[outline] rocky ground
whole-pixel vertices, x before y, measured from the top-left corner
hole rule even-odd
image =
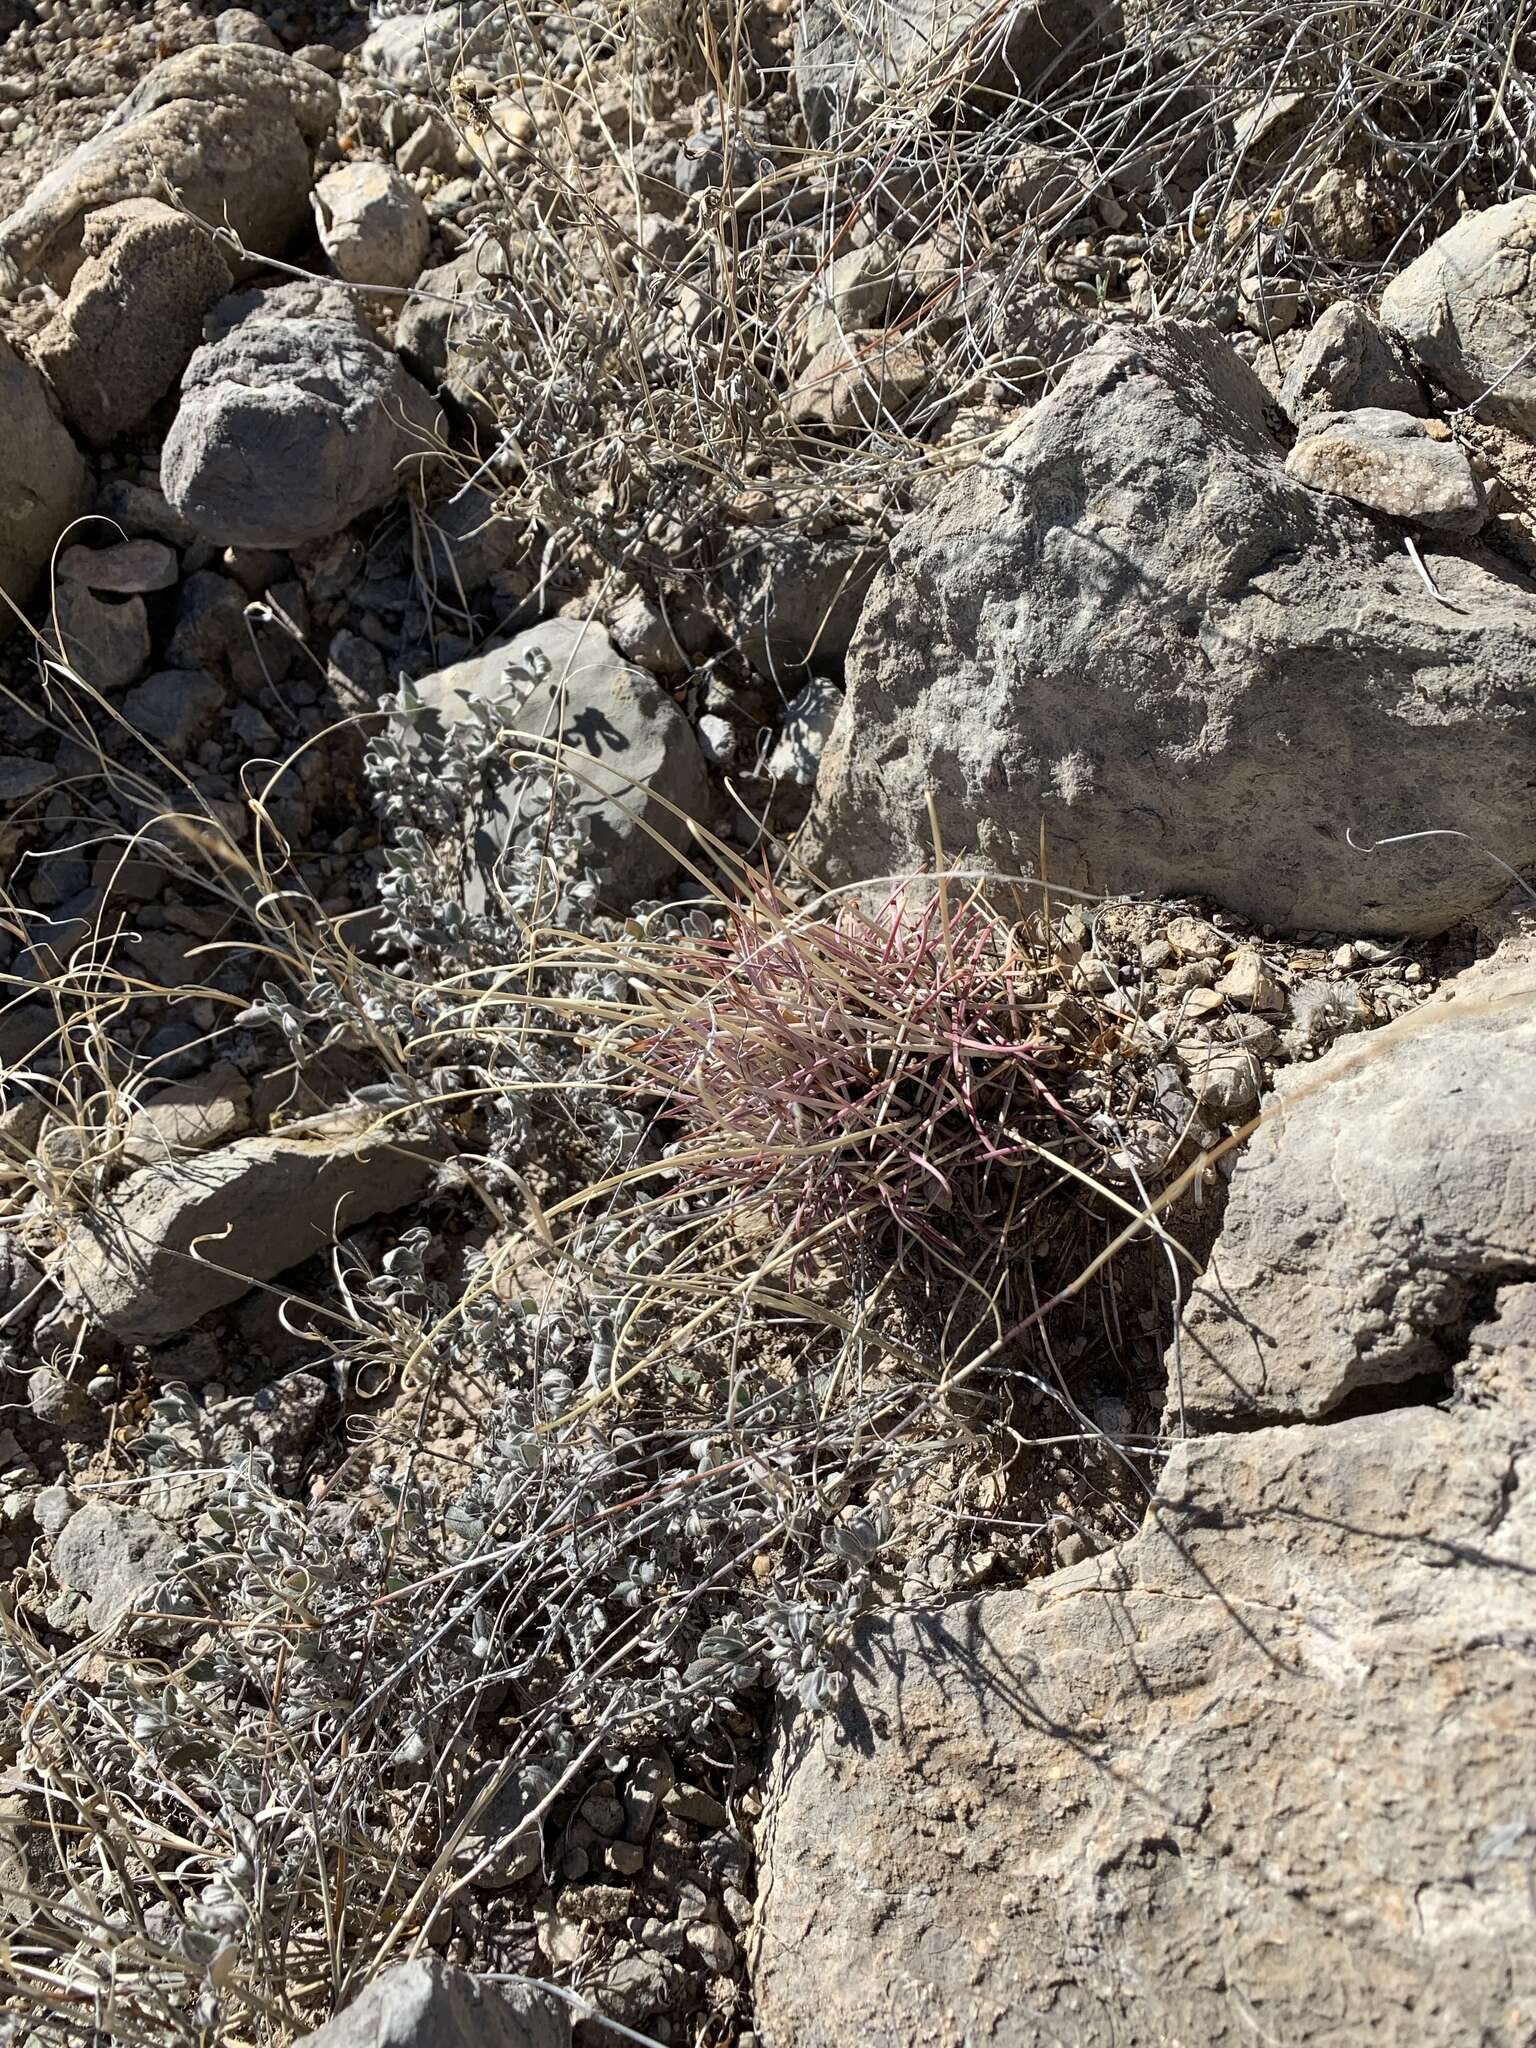
[[[1105,13],[824,7],[262,5],[0,4],[0,1360],[9,1393],[0,1451],[0,1894],[5,2038],[41,2042],[716,2042],[1532,2042],[1530,1447],[1536,1352],[1536,301],[1530,36],[1503,0],[1372,17]]]

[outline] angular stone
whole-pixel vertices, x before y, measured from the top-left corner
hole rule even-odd
[[[329,1246],[340,1233],[421,1197],[438,1164],[430,1146],[381,1132],[362,1112],[318,1117],[167,1165],[142,1167],[76,1227],[63,1251],[66,1300],[92,1327],[123,1342],[154,1342],[187,1330],[202,1317]]]
[[[129,1165],[163,1164],[190,1151],[204,1151],[240,1136],[250,1128],[251,1087],[237,1068],[222,1065],[188,1082],[175,1083],[159,1091],[130,1117],[123,1141],[123,1159]]]
[[[1464,450],[1453,440],[1432,435],[1424,422],[1401,412],[1363,407],[1346,412],[1318,414],[1303,420],[1296,444],[1285,461],[1287,472],[1312,488],[1344,497],[1371,510],[1441,531],[1470,535],[1486,520],[1487,502]]]
[[[358,285],[404,287],[414,284],[425,263],[432,234],[426,209],[415,190],[399,172],[378,162],[339,165],[319,181],[312,197],[321,243],[339,277]]]
[[[61,1530],[52,1549],[49,1569],[66,1596],[50,1608],[50,1621],[70,1633],[114,1635],[122,1630],[156,1639],[165,1629],[145,1617],[134,1620],[136,1611],[154,1609],[157,1591],[170,1575],[177,1540],[171,1530],[139,1508],[94,1501],[75,1510]]]
[[[181,406],[162,453],[162,483],[169,501],[204,538],[225,545],[285,547],[326,540],[363,514],[389,502],[413,474],[419,477],[446,430],[442,412],[393,356],[348,322],[313,320],[248,320],[194,355],[183,380]]]
[[[840,532],[813,535],[788,529],[765,528],[744,536],[722,568],[722,585],[733,610],[736,635],[753,668],[770,680],[799,682],[794,673],[809,664],[838,662],[847,654],[867,593],[883,558],[883,548],[863,534]]]
[[[851,1659],[848,1697],[834,1720],[791,1730],[759,1843],[761,1878],[752,1957],[756,2028],[766,2048],[972,2048],[1144,2048],[1371,2043],[1373,2048],[1449,2048],[1515,2040],[1536,1999],[1536,1928],[1523,1817],[1536,1802],[1529,1578],[1536,1561],[1536,1490],[1517,1484],[1536,1432],[1536,1287],[1507,1288],[1472,1341],[1457,1403],[1176,1444],[1138,1538],[1018,1593],[1001,1593],[868,1628]]]
[[[340,93],[331,79],[285,54],[248,45],[201,45],[173,55],[154,68],[85,142],[37,183],[21,206],[0,224],[0,250],[24,275],[43,274],[58,290],[66,289],[82,261],[84,225],[91,214],[128,199],[176,197],[200,222],[230,227],[256,256],[278,256],[307,222],[312,152],[337,117]],[[230,258],[236,270],[258,267]]]
[[[870,242],[831,261],[819,279],[801,323],[802,341],[807,357],[813,357],[826,345],[853,331],[880,326],[900,279],[900,250],[890,236],[877,236]]]
[[[508,723],[523,744],[558,758],[579,785],[573,808],[588,824],[594,856],[609,900],[632,902],[656,885],[674,867],[674,852],[689,844],[686,819],[706,817],[710,806],[708,774],[686,718],[649,675],[619,658],[600,625],[556,617],[476,656],[426,677],[412,687],[423,708],[410,714],[405,728],[417,744],[440,747],[448,729],[473,716],[475,706],[524,692],[520,709],[508,710]],[[461,883],[467,908],[480,911],[494,895],[496,869],[508,846],[530,826],[515,810],[522,777],[509,785],[491,775],[462,847]]]
[[[1081,0],[1027,0],[1008,9],[1002,20],[980,0],[804,0],[796,19],[793,74],[795,87],[813,140],[823,143],[853,122],[886,91],[941,63],[972,89],[995,85],[1015,94],[1071,69],[1083,53],[1097,21],[1111,12]]]
[[[86,462],[60,418],[47,381],[0,337],[0,417],[6,425],[0,445],[0,639],[16,621],[11,606],[22,607],[31,599],[61,533],[87,506],[90,485]]]
[[[1426,409],[1417,381],[1409,374],[1380,327],[1361,306],[1342,301],[1327,310],[1311,328],[1286,373],[1279,398],[1283,409],[1297,426],[1314,414],[1350,411],[1358,407],[1377,407],[1422,417]]]
[[[554,1994],[527,1983],[484,1984],[466,1971],[429,1957],[400,1964],[374,1980],[347,2008],[317,2031],[304,2037],[296,2048],[569,2048],[571,2031],[568,2006]]]
[[[787,398],[789,419],[798,425],[825,425],[839,430],[873,425],[901,413],[927,382],[928,368],[924,353],[915,342],[870,329],[832,338],[812,357]]]
[[[865,603],[849,660],[849,694],[824,758],[801,854],[830,883],[923,867],[931,857],[930,790],[945,851],[1015,875],[1038,862],[1042,824],[1051,879],[1095,889],[1209,895],[1262,926],[1394,934],[1435,931],[1493,901],[1508,884],[1481,847],[1518,866],[1536,862],[1536,696],[1530,689],[1536,586],[1496,556],[1422,551],[1438,602],[1396,536],[1362,510],[1288,477],[1259,380],[1214,333],[1170,324],[1108,334],[1072,365],[1053,394],[1029,411],[997,463],[958,478],[902,526]],[[1448,789],[1465,839],[1439,837],[1359,850],[1443,818]]]
[[[61,579],[57,586],[54,606],[61,658],[88,684],[101,691],[119,689],[140,676],[149,658],[151,644],[147,613],[142,597],[133,596],[119,603],[105,603],[83,584]]]
[[[1481,418],[1536,440],[1536,195],[1528,195],[1463,217],[1387,286],[1379,310],[1383,325],[1406,343],[1425,369]]]
[[[1530,1105],[1536,1104],[1536,962],[1508,974],[1487,972],[1458,979],[1450,1002],[1424,1005],[1389,1027],[1337,1047],[1316,1063],[1281,1071],[1278,1102],[1237,1163],[1220,1240],[1185,1309],[1179,1352],[1184,1416],[1222,1428],[1327,1415],[1358,1391],[1443,1373],[1459,1352],[1465,1325],[1490,1286],[1536,1274],[1536,1148],[1532,1148]]]
[[[173,756],[180,756],[211,732],[224,703],[224,688],[202,669],[158,671],[127,693],[121,708],[129,725],[147,740]]]
[[[63,550],[58,559],[58,573],[61,578],[75,581],[92,591],[123,595],[148,593],[170,588],[177,581],[178,563],[174,550],[158,541],[144,539],[119,542],[99,549],[76,544]]]
[[[81,244],[86,256],[72,282],[67,299],[33,344],[35,359],[53,381],[66,414],[88,442],[100,448],[140,425],[182,372],[200,340],[203,314],[231,288],[231,269],[208,234],[200,225],[154,200],[134,200],[100,210],[85,222]]]

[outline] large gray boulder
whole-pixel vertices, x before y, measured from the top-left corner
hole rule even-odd
[[[971,85],[1017,93],[1070,65],[1110,7],[1087,0],[1010,0],[1001,8],[982,0],[804,0],[797,18],[794,47],[794,81],[812,139],[826,142],[882,94],[941,62]]]
[[[922,866],[931,855],[930,790],[946,850],[1015,874],[1037,865],[1043,825],[1051,878],[1096,889],[1209,894],[1259,924],[1356,932],[1434,931],[1496,898],[1508,882],[1481,847],[1517,865],[1536,861],[1535,584],[1493,555],[1422,553],[1438,599],[1403,546],[1403,529],[1288,477],[1260,382],[1214,332],[1167,325],[1110,333],[1082,355],[994,462],[970,469],[904,525],[865,605],[850,654],[850,696],[825,758],[803,850],[832,882]],[[1429,827],[1459,827],[1470,840],[1438,837],[1364,854],[1353,846]]]
[[[1424,368],[1484,420],[1536,439],[1536,195],[1528,195],[1463,218],[1388,285],[1381,302],[1381,322],[1407,344]]]
[[[1339,1046],[1319,1063],[1280,1073],[1278,1103],[1237,1164],[1220,1240],[1186,1307],[1169,1413],[1220,1428],[1326,1415],[1363,1390],[1443,1375],[1464,1349],[1467,1329],[1492,1288],[1536,1273],[1536,956],[1459,979],[1450,1002],[1422,1007],[1382,1032]]]
[[[170,503],[204,539],[223,545],[284,548],[326,540],[363,514],[379,508],[431,463],[447,429],[441,410],[394,356],[348,320],[249,318],[193,356],[183,379],[181,404],[162,453],[161,482]]]
[[[652,677],[619,657],[600,624],[556,617],[421,680],[411,689],[418,706],[401,722],[410,744],[440,749],[450,730],[497,704],[511,746],[556,760],[577,783],[572,809],[585,822],[606,902],[626,905],[649,893],[675,868],[675,855],[689,844],[688,819],[705,820],[712,806],[706,767],[688,720]],[[465,842],[458,852],[459,885],[466,909],[477,914],[495,899],[498,869],[513,842],[542,828],[542,813],[526,814],[521,803],[528,777],[488,763],[478,805],[465,822]]]
[[[157,1342],[190,1328],[205,1315],[328,1247],[345,1231],[424,1196],[439,1163],[434,1147],[374,1126],[362,1113],[341,1112],[290,1125],[281,1131],[141,1168],[78,1225],[64,1247],[59,1275],[67,1309],[92,1329],[122,1342]]]
[[[839,1720],[800,1733],[759,1843],[762,1878],[753,1958],[757,2032],[768,2048],[1044,2048],[1245,2048],[1280,2042],[1287,2048],[1453,2048],[1524,2040],[1536,2001],[1536,1904],[1530,1884],[1530,1817],[1536,1810],[1536,1668],[1531,1655],[1531,1574],[1536,1568],[1536,1489],[1517,1482],[1536,1435],[1536,1285],[1502,1290],[1470,1336],[1455,1404],[1186,1442],[1174,1450],[1138,1538],[1040,1583],[870,1628]]]
[[[0,418],[5,424],[0,443],[0,638],[16,623],[11,604],[20,607],[30,599],[64,528],[87,508],[90,480],[84,459],[61,420],[45,379],[0,337]]]
[[[483,1983],[466,1971],[432,1958],[422,1958],[398,1965],[378,1978],[338,2015],[299,2044],[299,2048],[569,2048],[571,2031],[567,2008],[558,1997],[531,1984]]]
[[[176,198],[201,221],[229,226],[256,255],[278,256],[307,223],[313,151],[335,120],[340,102],[337,85],[317,69],[281,52],[248,45],[207,45],[179,52],[155,67],[86,141],[36,184],[20,207],[0,224],[0,252],[22,275],[43,274],[58,290],[66,289],[82,259],[84,225],[92,212],[130,198]]]
[[[66,300],[32,345],[35,358],[51,379],[68,417],[90,443],[99,448],[139,425],[177,380],[200,341],[204,313],[230,290],[232,271],[210,236],[183,215],[155,200],[132,200],[91,214],[82,234],[84,256]]]

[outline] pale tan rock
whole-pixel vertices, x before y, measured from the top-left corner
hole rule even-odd
[[[141,424],[177,380],[200,341],[203,315],[231,289],[231,269],[208,234],[195,222],[155,200],[139,199],[103,209],[86,220],[81,243],[86,256],[73,278],[67,299],[33,344],[35,358],[53,382],[67,416],[89,443],[101,447]]]
[[[1529,1654],[1531,1570],[1536,1566],[1536,1491],[1516,1481],[1536,1433],[1536,1286],[1508,1287],[1470,1340],[1461,1400],[1312,1427],[1271,1428],[1177,1445],[1138,1538],[1018,1593],[1001,1593],[869,1628],[849,1661],[849,1694],[837,1715],[790,1729],[759,1847],[761,1880],[752,1951],[756,2028],[766,2048],[1155,2048],[1343,2048],[1444,2048],[1520,2042],[1536,2000],[1536,1921],[1523,1816],[1536,1805],[1536,1677]]]
[[[1462,448],[1453,439],[1430,432],[1431,424],[1401,412],[1364,406],[1347,412],[1314,415],[1304,420],[1286,463],[1287,472],[1312,488],[1337,495],[1378,512],[1441,531],[1470,534],[1482,526],[1487,510],[1485,495]]]
[[[12,605],[20,607],[29,601],[48,565],[55,543],[69,523],[86,509],[90,483],[85,461],[59,416],[56,402],[45,379],[0,337],[0,418],[5,424],[0,446],[0,639],[16,623]]]
[[[1285,988],[1268,969],[1259,951],[1251,946],[1238,949],[1226,971],[1215,984],[1215,992],[1227,1000],[1250,1010],[1272,1014],[1282,1014],[1288,1005]]]
[[[85,223],[95,211],[129,199],[178,197],[188,211],[209,225],[229,225],[259,261],[236,269],[258,268],[260,255],[279,255],[307,221],[313,150],[336,119],[340,96],[333,80],[284,53],[246,45],[201,45],[173,55],[153,69],[89,139],[45,176],[0,227],[0,251],[24,275],[45,276],[59,291],[67,288],[83,258]]]
[[[431,240],[431,223],[420,197],[400,172],[382,163],[342,164],[326,174],[316,186],[312,201],[321,243],[338,276],[354,284],[402,288],[414,284],[423,270]]]
[[[1536,1092],[1536,971],[1517,963],[1506,973],[1470,977],[1452,1002],[1420,1008],[1387,1029],[1349,1040],[1317,1062],[1281,1072],[1276,1106],[1236,1166],[1221,1239],[1185,1310],[1180,1349],[1184,1414],[1221,1426],[1323,1416],[1359,1390],[1442,1373],[1482,1289],[1536,1272],[1536,1148],[1530,1143]]]
[[[166,1087],[130,1117],[124,1139],[123,1156],[126,1164],[137,1165],[162,1163],[190,1151],[204,1151],[243,1135],[250,1127],[250,1086],[238,1069],[224,1065],[192,1080]]]
[[[870,424],[890,415],[899,415],[926,384],[928,372],[923,354],[915,343],[871,329],[857,331],[828,341],[810,361],[788,397],[789,418],[798,425],[823,425],[841,429]]]
[[[362,1113],[340,1113],[136,1172],[75,1231],[63,1250],[66,1301],[90,1326],[122,1341],[159,1341],[189,1328],[206,1314],[329,1246],[339,1235],[378,1214],[401,1207],[424,1194],[438,1163],[431,1147],[380,1130]]]

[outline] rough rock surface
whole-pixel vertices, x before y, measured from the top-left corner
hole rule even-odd
[[[1425,411],[1423,396],[1416,381],[1399,360],[1384,332],[1361,306],[1342,301],[1327,309],[1307,334],[1285,375],[1280,392],[1281,406],[1295,425],[1316,414],[1348,411],[1358,407],[1381,407],[1418,416]]]
[[[1506,878],[1476,850],[1487,845],[1515,864],[1536,860],[1536,699],[1529,686],[1536,584],[1494,556],[1426,554],[1444,603],[1434,600],[1394,532],[1362,510],[1288,478],[1258,379],[1215,334],[1170,325],[1108,335],[1077,361],[986,472],[971,470],[905,523],[867,599],[850,657],[850,695],[824,759],[804,854],[833,882],[925,863],[931,843],[924,800],[931,787],[946,850],[1015,874],[1037,863],[1042,822],[1052,878],[1102,889],[1211,894],[1259,924],[1357,932],[1434,931],[1501,894]],[[1476,842],[1437,837],[1365,854],[1352,847],[1433,824],[1455,824]]]
[[[62,1591],[50,1608],[49,1622],[67,1632],[113,1634],[124,1626],[135,1611],[153,1608],[156,1591],[169,1575],[176,1546],[174,1534],[151,1515],[135,1507],[99,1502],[80,1507],[65,1523],[56,1540],[50,1560],[51,1574]],[[154,1623],[140,1620],[134,1633],[156,1633]]]
[[[141,676],[151,653],[151,641],[147,612],[142,596],[133,595],[120,602],[106,602],[83,584],[61,576],[57,584],[53,613],[57,623],[59,655],[82,678],[97,690],[108,691],[124,687]]]
[[[344,1114],[315,1119],[133,1174],[73,1235],[64,1249],[65,1301],[94,1328],[123,1341],[157,1341],[191,1327],[200,1317],[329,1246],[340,1233],[422,1196],[437,1165],[430,1149],[416,1141],[374,1135],[367,1117]]]
[[[1536,1429],[1536,1286],[1507,1288],[1473,1339],[1457,1403],[1188,1442],[1174,1450],[1139,1538],[1019,1593],[997,1594],[872,1629],[837,1725],[808,1732],[765,1830],[754,1964],[757,2029],[767,2048],[970,2048],[1144,2048],[1369,2043],[1375,2048],[1446,2048],[1523,2042],[1536,2001],[1536,1912],[1529,1883],[1529,1816],[1536,1802],[1536,1752],[1523,1736],[1536,1709],[1528,1582],[1536,1552],[1536,1489],[1519,1483]]]
[[[1345,413],[1315,415],[1304,421],[1296,443],[1286,461],[1287,472],[1317,490],[1334,493],[1383,514],[1449,533],[1471,534],[1483,524],[1487,511],[1486,498],[1464,450],[1446,435],[1432,435],[1423,421],[1400,411],[1363,407]]]
[[[442,412],[395,358],[351,323],[320,318],[304,320],[250,319],[194,355],[184,378],[181,405],[163,451],[161,477],[169,502],[205,539],[236,546],[287,547],[327,539],[364,513],[381,507],[431,459],[433,442],[443,432]]]
[[[300,2048],[568,2048],[571,2032],[567,2008],[558,1998],[529,1985],[486,1985],[465,1971],[430,1957],[396,1966],[370,1984],[346,2009],[300,2044]]]
[[[412,185],[393,168],[376,162],[339,165],[320,180],[312,194],[320,241],[338,276],[354,284],[400,288],[414,284],[422,269],[431,240],[431,226],[427,211]]]
[[[41,180],[21,206],[0,225],[0,253],[24,275],[40,273],[62,291],[82,261],[84,224],[91,213],[130,198],[179,196],[186,208],[204,222],[230,225],[246,247],[260,255],[279,255],[307,221],[313,150],[338,115],[337,85],[318,70],[283,53],[244,44],[199,46],[165,59],[126,97],[92,137]]]
[[[488,324],[487,301],[496,289],[495,274],[503,259],[494,245],[485,245],[424,272],[417,279],[417,292],[401,312],[396,331],[396,345],[407,367],[424,384],[455,404],[473,419],[488,426],[494,416],[476,391],[478,371],[471,352],[461,344],[472,343]]]
[[[1184,1415],[1220,1427],[1326,1415],[1358,1390],[1445,1373],[1482,1301],[1497,1284],[1536,1276],[1536,1158],[1528,1106],[1536,1104],[1536,962],[1535,958],[1507,970],[1461,977],[1449,1004],[1427,1006],[1387,1030],[1336,1048],[1320,1062],[1281,1074],[1279,1108],[1254,1136],[1234,1172],[1222,1234],[1208,1270],[1191,1292],[1180,1341]],[[1179,1404],[1170,1376],[1170,1410]]]
[[[1388,285],[1381,302],[1381,322],[1405,341],[1424,368],[1465,404],[1475,403],[1479,418],[1536,439],[1536,195],[1528,195],[1462,218]]]
[[[410,722],[414,736],[429,747],[481,705],[503,695],[527,693],[512,717],[525,743],[556,749],[581,787],[572,809],[588,821],[593,852],[609,901],[635,901],[673,868],[672,849],[688,845],[686,818],[707,818],[710,796],[703,759],[688,721],[650,676],[619,658],[600,625],[557,617],[517,635],[511,641],[424,678],[413,687],[424,708]],[[501,783],[488,783],[463,856],[463,895],[470,910],[484,908],[499,859],[528,821],[514,814],[514,799]]]
[[[973,84],[1007,77],[1015,89],[1035,83],[1070,57],[1101,11],[1081,0],[1057,0],[1051,5],[1026,3],[1006,9],[1002,19],[979,0],[806,0],[797,19],[794,52],[794,81],[812,138],[823,142],[855,117],[871,96],[910,77],[938,58],[959,59]]]
[[[0,593],[18,607],[27,602],[48,564],[55,543],[66,526],[85,509],[90,485],[85,461],[57,413],[48,386],[40,374],[0,339],[0,417],[6,425],[0,448]],[[15,622],[10,606],[0,598],[0,638]]]
[[[808,664],[837,662],[846,655],[884,550],[854,533],[811,534],[765,530],[734,554],[724,567],[722,579],[743,649],[755,670],[780,682]]]
[[[33,345],[34,358],[52,380],[67,416],[87,440],[99,447],[140,424],[178,378],[200,340],[204,313],[231,288],[231,270],[210,237],[197,224],[154,200],[136,200],[100,210],[86,222],[81,243],[86,257],[73,279],[68,298]]]

